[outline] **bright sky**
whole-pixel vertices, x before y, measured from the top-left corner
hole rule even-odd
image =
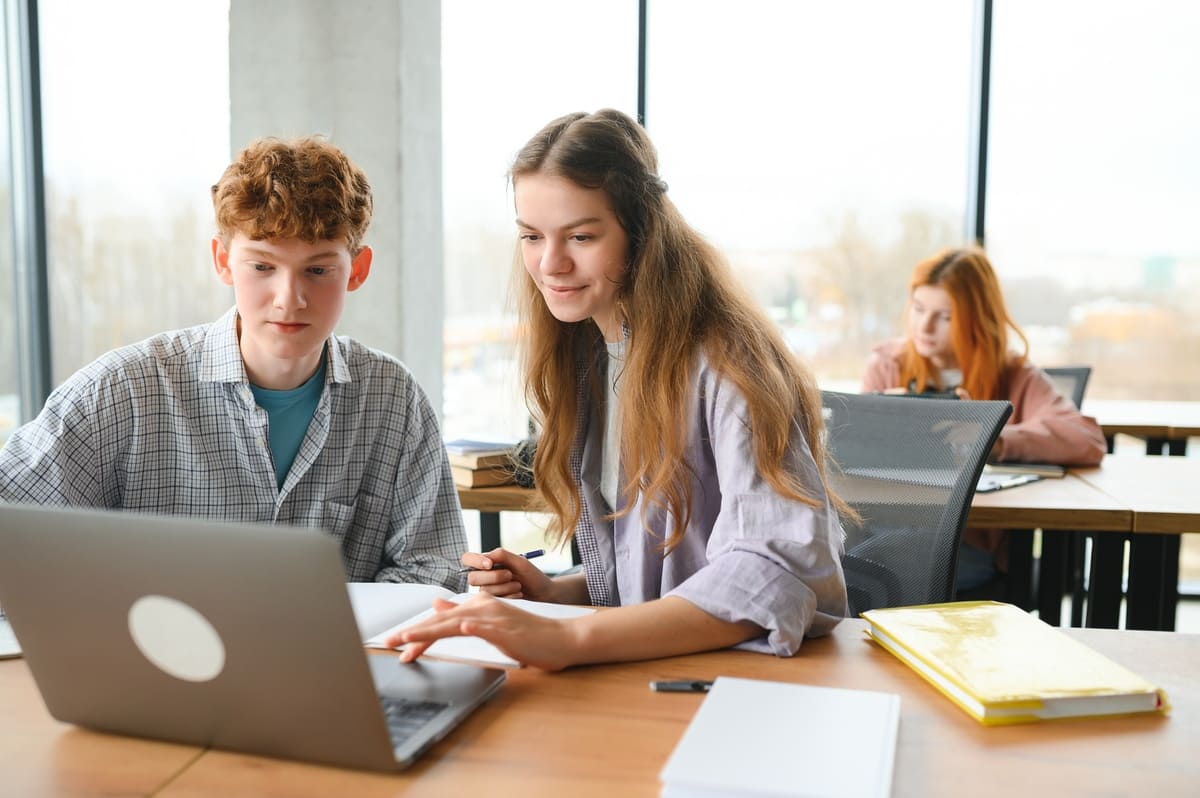
[[[972,85],[973,4],[956,0],[868,0],[841,4],[771,0],[652,0],[649,7],[648,127],[660,151],[662,173],[688,219],[726,246],[754,249],[803,248],[824,244],[846,210],[883,238],[895,234],[898,213],[916,208],[961,222],[967,189]],[[1146,257],[1158,253],[1200,257],[1200,157],[1194,143],[1200,135],[1200,104],[1190,100],[1200,75],[1200,4],[1171,0],[1145,2],[1004,0],[995,7],[988,213],[990,234],[1025,249]],[[564,111],[612,105],[630,111],[635,104],[636,2],[612,3],[597,17],[581,2],[530,2],[519,15],[510,4],[449,0],[443,4],[447,215],[505,233],[511,227],[511,205],[497,197],[511,155],[542,123]],[[1035,274],[1043,265],[1019,259],[1005,268]]]
[[[959,219],[966,190],[972,4],[956,0],[825,2],[651,0],[648,125],[662,154],[662,173],[691,221],[750,248],[806,247],[824,242],[841,213],[850,208],[886,236],[899,209],[919,207]],[[1052,249],[1200,255],[1200,154],[1200,104],[1191,99],[1200,73],[1200,4],[1171,0],[1116,2],[1007,0],[996,4],[989,212],[992,233]],[[229,158],[227,0],[161,2],[154,0],[40,0],[47,170],[58,185],[88,185],[116,201],[160,208],[163,190],[203,194]],[[563,112],[611,105],[632,112],[636,102],[636,3],[569,0],[510,2],[447,0],[443,3],[447,218],[508,232],[512,211],[503,176],[514,151],[544,123]]]
[[[1022,239],[1030,248],[1107,254],[1200,256],[1200,103],[1195,99],[1200,77],[1200,4],[1178,0],[1112,2],[1010,0],[996,4],[992,128],[989,223],[998,235]]]
[[[101,196],[151,212],[162,205],[162,197],[169,192],[195,193],[206,206],[209,186],[216,181],[229,160],[228,0],[200,0],[193,2],[146,0],[39,0],[45,153],[48,177],[58,185],[87,186]]]

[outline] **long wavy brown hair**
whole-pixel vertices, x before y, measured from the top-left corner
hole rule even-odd
[[[1028,340],[1008,313],[998,279],[984,251],[976,247],[944,249],[917,264],[910,280],[910,292],[921,286],[936,286],[946,291],[951,301],[951,342],[963,376],[962,385],[973,399],[996,399],[1006,397],[1010,375],[1024,363],[1028,352]],[[901,360],[901,386],[914,383],[918,393],[938,384],[938,368],[917,352],[910,337]],[[1019,338],[1023,347],[1020,353],[1009,353],[1009,329]]]
[[[733,382],[746,399],[757,470],[774,490],[793,500],[818,508],[822,500],[785,466],[785,457],[798,419],[813,454],[826,492],[839,510],[852,513],[830,489],[826,479],[820,394],[814,376],[790,353],[776,329],[736,283],[719,253],[686,223],[666,193],[666,185],[657,175],[657,154],[643,128],[622,112],[606,109],[591,114],[573,113],[550,122],[520,150],[509,173],[514,186],[526,175],[563,177],[582,188],[602,190],[630,242],[627,265],[616,294],[617,315],[626,332],[626,356],[620,387],[622,407],[637,409],[624,415],[619,445],[627,483],[621,486],[629,510],[638,494],[676,519],[675,529],[662,545],[667,552],[678,543],[690,520],[692,476],[683,460],[693,408],[689,383],[702,354],[719,373]],[[595,401],[602,391],[603,337],[591,319],[566,324],[554,318],[517,252],[514,277],[524,345],[522,355],[527,401],[540,429],[533,469],[543,502],[554,518],[549,534],[558,542],[571,538],[581,514],[581,494],[572,476],[570,458],[578,430],[578,380],[589,380],[584,401]]]

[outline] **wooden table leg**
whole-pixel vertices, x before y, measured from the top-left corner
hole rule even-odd
[[[1091,537],[1082,532],[1072,532],[1070,544],[1070,561],[1068,565],[1068,580],[1072,597],[1070,626],[1075,627],[1082,627],[1084,622],[1085,584],[1086,574],[1083,566]]]
[[[1118,628],[1120,603],[1122,596],[1122,577],[1125,541],[1129,536],[1117,534],[1098,534],[1093,537],[1092,558],[1088,588],[1088,601],[1086,626],[1100,628]]]
[[[1054,531],[1048,532],[1042,531],[1040,561],[1036,570],[1036,605],[1040,619],[1053,626],[1059,626],[1061,622],[1062,600],[1068,584],[1068,565],[1075,533],[1067,531]]]
[[[1131,540],[1130,563],[1130,604],[1146,602],[1145,609],[1139,609],[1135,615],[1131,608],[1127,613],[1127,628],[1174,631],[1175,626],[1178,592],[1179,558],[1181,541],[1179,535],[1135,535]],[[1186,456],[1187,438],[1146,438],[1146,454],[1157,456]],[[1132,596],[1136,582],[1138,594],[1136,599]],[[1141,561],[1137,566],[1139,573],[1135,576],[1135,561]]]
[[[1033,532],[1027,529],[1008,530],[1009,539],[1008,552],[1008,570],[1005,580],[1005,600],[1026,611],[1032,610],[1035,605],[1032,550]]]
[[[1163,627],[1164,597],[1167,592],[1166,577],[1166,549],[1168,536],[1153,534],[1135,534],[1131,539],[1126,621],[1126,629],[1174,631]]]
[[[1175,631],[1176,613],[1179,597],[1179,563],[1182,535],[1167,535],[1164,544],[1163,571],[1162,584],[1162,607],[1161,614],[1163,630]]]

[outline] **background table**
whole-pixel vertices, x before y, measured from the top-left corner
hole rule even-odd
[[[1183,534],[1200,530],[1200,461],[1192,457],[1108,456],[1098,468],[1071,469],[1063,479],[1047,479],[1010,489],[974,495],[967,523],[975,527],[1092,533],[1093,551],[1089,580],[1087,626],[1117,627],[1122,597],[1126,599],[1126,625],[1133,629],[1173,630],[1177,597],[1179,537]],[[535,491],[514,486],[458,490],[463,508],[478,510],[490,523],[481,525],[483,550],[500,546],[498,512],[536,510]],[[1130,579],[1128,595],[1123,590],[1124,541],[1131,541]]]
[[[1200,435],[1200,402],[1139,400],[1118,400],[1088,399],[1083,402],[1082,412],[1095,417],[1104,431],[1109,453],[1114,452],[1116,434],[1125,434],[1144,438],[1146,455],[1186,455],[1188,438]],[[1131,583],[1140,582],[1144,584],[1149,571],[1140,568],[1134,576],[1134,562],[1153,562],[1157,579],[1171,580],[1164,590],[1165,597],[1160,610],[1145,616],[1138,615],[1132,620],[1135,628],[1174,628],[1178,591],[1179,555],[1181,539],[1177,536],[1157,540],[1136,535],[1130,541]],[[1092,570],[1111,580],[1123,567],[1123,541],[1111,538],[1093,540]],[[1075,551],[1083,547],[1081,541]]]
[[[517,485],[508,485],[486,488],[474,488],[456,487],[462,509],[480,511],[480,519],[481,551],[488,551],[501,546],[500,512],[509,511],[531,512],[539,510],[536,490],[529,488],[524,488]]]
[[[1095,417],[1102,428],[1109,444],[1109,452],[1113,451],[1113,437],[1117,434],[1126,434],[1146,439],[1146,454],[1162,454],[1165,446],[1170,455],[1182,455],[1186,453],[1187,441],[1190,437],[1200,436],[1200,402],[1137,400],[1122,400],[1084,399],[1082,413]]]
[[[1184,457],[1138,457],[1117,455],[1107,457],[1099,468],[1072,470],[1078,477],[1130,509],[1132,516],[1126,622],[1127,628],[1174,630],[1178,596],[1179,554],[1181,534],[1200,532],[1200,459]],[[1091,577],[1102,580],[1120,579],[1124,550],[1111,539],[1094,540]]]

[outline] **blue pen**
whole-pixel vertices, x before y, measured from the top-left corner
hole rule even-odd
[[[545,553],[543,549],[536,549],[524,553],[518,556],[528,559],[532,559],[541,556]],[[493,570],[491,569],[481,569],[468,567],[459,570],[457,573],[465,573],[483,570]]]

